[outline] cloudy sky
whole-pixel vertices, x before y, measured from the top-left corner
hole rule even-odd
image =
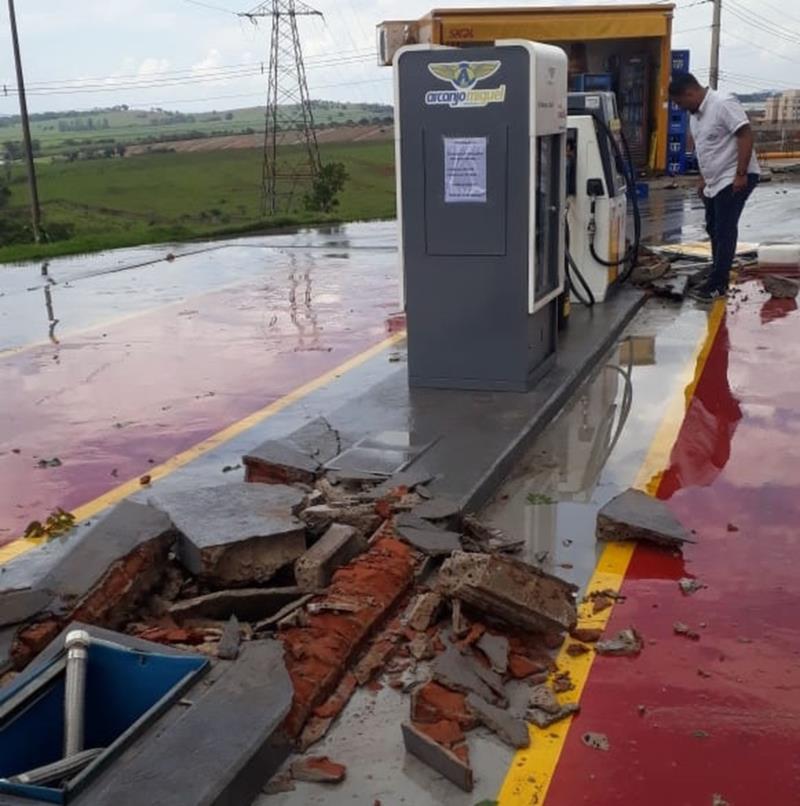
[[[265,92],[261,65],[266,53],[268,25],[254,25],[234,14],[254,6],[235,0],[73,0],[16,0],[31,112],[124,104],[145,108],[153,106],[184,110],[225,109],[262,103]],[[415,18],[435,7],[448,6],[447,0],[317,0],[314,7],[324,13],[324,20],[309,18],[301,21],[312,98],[391,102],[390,70],[375,66],[375,24],[383,19]],[[724,0],[722,50],[723,87],[735,92],[786,88],[800,85],[794,78],[800,69],[800,5],[784,0]],[[710,0],[677,0],[674,46],[691,49],[694,69],[701,78],[707,76],[711,13]],[[0,3],[0,115],[18,112],[6,3]],[[501,0],[475,0],[448,5],[508,6],[536,4]]]

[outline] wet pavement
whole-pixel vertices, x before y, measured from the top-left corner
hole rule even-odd
[[[4,390],[0,428],[0,545],[18,536],[30,520],[42,518],[57,507],[73,509],[115,488],[119,483],[145,475],[152,468],[303,385],[384,338],[394,325],[399,298],[395,223],[384,222],[209,243],[153,246],[54,260],[46,264],[17,265],[0,268],[0,381]],[[700,202],[687,190],[654,191],[643,207],[643,237],[651,243],[702,238]],[[742,237],[752,239],[751,228],[772,239],[783,222],[770,215],[777,194],[783,209],[800,209],[800,186],[772,183],[756,190],[743,222]],[[59,467],[38,468],[37,462],[58,459]]]
[[[348,781],[333,790],[299,783],[295,792],[262,799],[258,805],[311,803],[472,804],[503,791],[500,803],[545,802],[559,806],[649,803],[673,806],[707,806],[717,792],[733,806],[794,803],[800,776],[796,759],[799,634],[793,615],[798,456],[793,444],[800,403],[792,360],[800,324],[795,303],[772,303],[751,281],[731,302],[726,317],[686,304],[649,303],[628,328],[628,335],[524,459],[484,512],[488,519],[526,540],[525,557],[585,587],[598,562],[593,525],[597,509],[659,459],[651,485],[699,538],[682,556],[636,547],[622,589],[627,600],[612,612],[609,632],[634,624],[645,635],[646,649],[638,659],[598,658],[584,684],[581,714],[556,750],[517,758],[491,735],[479,730],[469,740],[478,785],[470,796],[458,792],[404,752],[398,724],[407,715],[408,701],[389,689],[358,693],[328,737],[314,749],[348,765]],[[398,370],[385,347],[266,418],[254,418],[178,468],[168,459],[381,343],[394,326],[398,295],[394,224],[369,224],[328,232],[246,239],[214,245],[153,248],[51,262],[46,278],[38,265],[0,270],[0,376],[4,388],[0,454],[0,543],[16,536],[28,521],[58,506],[73,509],[162,463],[159,491],[241,478],[240,455],[260,440],[289,432],[312,416],[329,411]],[[772,183],[756,190],[742,225],[743,240],[793,239],[800,188]],[[652,242],[702,238],[700,204],[688,192],[655,193],[645,208],[644,235]],[[585,729],[608,734],[612,750],[603,754],[579,742]],[[654,453],[673,403],[678,405],[677,437]],[[675,580],[693,574],[709,587],[684,598]],[[671,633],[677,619],[702,633],[697,643]],[[520,787],[503,787],[510,770],[523,777]],[[57,457],[62,465],[40,470],[35,462]]]
[[[373,224],[197,247],[142,249],[51,262],[44,277],[39,265],[0,269],[0,325],[3,335],[0,351],[0,383],[3,389],[3,416],[0,422],[0,543],[16,537],[32,519],[43,517],[57,506],[72,510],[124,481],[148,473],[148,469],[304,384],[386,337],[399,298],[393,224]],[[38,461],[59,461],[59,467],[38,468]]]

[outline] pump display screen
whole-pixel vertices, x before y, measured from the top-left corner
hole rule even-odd
[[[450,138],[444,137],[444,185],[445,203],[455,203],[470,202],[485,203],[487,199],[487,137]]]

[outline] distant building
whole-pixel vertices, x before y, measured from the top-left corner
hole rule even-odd
[[[766,104],[766,108],[765,119],[767,123],[777,123],[800,122],[800,90],[788,90],[779,95],[774,95],[767,99]]]

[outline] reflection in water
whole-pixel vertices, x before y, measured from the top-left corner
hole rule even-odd
[[[581,584],[592,568],[582,567],[582,563],[594,564],[594,551],[575,554],[572,538],[594,533],[595,508],[593,498],[601,474],[624,429],[632,404],[631,373],[635,355],[647,364],[655,351],[644,340],[640,345],[624,343],[608,358],[609,362],[584,386],[574,404],[545,431],[484,513],[489,522],[515,537],[524,537],[526,542],[522,559],[547,567],[564,577]]]
[[[54,311],[50,285],[45,285],[44,290],[45,302],[48,319],[48,337],[53,344],[58,345],[59,341],[55,334],[55,329],[59,321],[55,316]]]
[[[291,270],[289,276],[289,310],[291,323],[297,328],[298,336],[296,351],[306,351],[325,350],[320,344],[320,330],[318,324],[316,311],[313,306],[313,284],[311,274],[313,262],[309,260],[305,269],[301,270],[297,267],[298,259],[296,254],[290,254]],[[302,301],[298,302],[298,296],[302,296]]]
[[[663,474],[658,491],[659,498],[668,499],[681,488],[692,486],[708,486],[715,480],[730,458],[732,437],[742,417],[739,401],[733,396],[728,379],[730,342],[725,313],[704,365],[702,356],[698,358],[698,370],[702,372],[684,417],[680,432],[670,456],[670,465]]]
[[[763,305],[760,310],[760,319],[762,324],[766,324],[773,321],[784,318],[794,311],[798,308],[797,302],[794,298],[790,299],[770,298]]]

